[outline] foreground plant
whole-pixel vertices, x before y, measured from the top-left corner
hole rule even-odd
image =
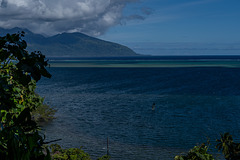
[[[220,134],[221,138],[216,140],[218,143],[216,146],[217,149],[223,153],[225,159],[228,160],[240,160],[240,143],[237,143],[233,141],[232,135],[231,135],[228,133],[223,133],[225,134]],[[204,144],[203,144],[199,146],[196,146],[192,149],[189,151],[187,155],[181,155],[175,156],[175,160],[213,160],[213,156],[207,152],[209,147]],[[208,143],[209,145],[209,142]]]
[[[82,150],[81,148],[77,148],[63,149],[59,146],[61,145],[53,144],[49,147],[51,148],[52,158],[54,160],[91,160],[90,157],[90,155]]]
[[[50,144],[51,155],[53,160],[91,160],[90,155],[82,150],[81,148],[76,148],[62,149],[60,145],[56,144],[52,144],[51,146]],[[97,159],[98,160],[109,160],[110,158],[110,156],[106,155],[104,156],[103,156]]]
[[[235,143],[233,140],[232,136],[228,133],[223,133],[225,134],[221,134],[221,137],[218,141],[217,139],[218,144],[217,144],[216,148],[223,153],[226,160],[239,160],[240,158],[240,143]]]
[[[187,153],[187,155],[183,155],[175,156],[174,160],[214,160],[213,156],[212,155],[208,153],[209,146],[207,146],[203,143],[202,145],[196,146]]]
[[[10,160],[18,160],[51,159],[48,149],[43,149],[44,139],[39,133],[39,129],[35,121],[32,119],[31,112],[41,105],[42,105],[42,98],[36,95],[34,91],[36,87],[36,82],[40,80],[42,76],[50,78],[51,76],[45,68],[48,64],[44,56],[39,52],[33,52],[30,54],[26,51],[27,43],[22,39],[23,33],[19,33],[17,34],[7,34],[6,36],[0,37],[0,107],[1,111],[0,116],[0,155],[1,159]]]

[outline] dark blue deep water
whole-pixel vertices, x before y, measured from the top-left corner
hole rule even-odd
[[[125,160],[129,159],[144,160],[164,160],[173,159],[175,155],[187,151],[195,145],[207,141],[207,137],[211,139],[213,154],[216,150],[214,148],[215,140],[220,137],[219,134],[225,132],[230,132],[237,142],[240,132],[240,68],[216,68],[212,67],[198,68],[190,67],[188,68],[50,68],[49,70],[53,76],[51,79],[43,79],[38,84],[38,93],[45,97],[46,103],[58,109],[55,120],[44,127],[43,131],[50,140],[61,138],[64,140],[57,142],[66,147],[78,147],[83,146],[83,149],[89,153],[95,159],[100,156],[106,154],[106,145],[107,137],[109,137],[109,149],[113,160]],[[156,106],[155,112],[151,109],[154,102]]]

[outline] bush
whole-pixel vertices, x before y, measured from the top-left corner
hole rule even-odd
[[[55,114],[57,110],[53,109],[53,108],[46,104],[41,104],[41,105],[36,108],[36,109],[32,111],[32,116],[34,120],[38,123],[43,123],[48,122],[54,119],[55,119],[54,114]]]
[[[52,144],[51,146],[50,144],[51,155],[52,159],[55,160],[91,160],[90,155],[82,150],[81,148],[76,148],[62,149],[60,145],[56,144]],[[97,159],[98,160],[110,160],[110,156],[106,155],[103,156]]]
[[[90,156],[80,148],[81,149],[77,148],[63,149],[62,149],[60,145],[54,144],[53,143],[50,147],[51,151],[51,156],[53,160],[90,160]]]
[[[96,160],[110,160],[110,156],[109,155],[105,155],[101,157]]]
[[[212,155],[208,153],[208,148],[210,148],[203,143],[202,145],[196,146],[187,153],[189,154],[185,155],[175,156],[175,158],[173,159],[178,160],[214,160]]]

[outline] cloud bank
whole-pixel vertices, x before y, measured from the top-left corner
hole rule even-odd
[[[107,29],[118,24],[121,24],[121,20],[124,19],[122,12],[125,6],[129,3],[133,2],[137,2],[139,0],[0,0],[0,27],[5,29],[17,27],[26,28],[32,31],[32,32],[47,35],[49,36],[64,32],[81,32],[93,36],[97,36],[101,35],[106,32]],[[139,15],[129,15],[130,19],[144,19]],[[149,13],[145,9],[144,12]]]

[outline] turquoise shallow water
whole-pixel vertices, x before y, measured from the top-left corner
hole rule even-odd
[[[221,67],[236,68],[240,68],[240,61],[236,60],[213,60],[211,59],[207,60],[203,60],[200,59],[196,60],[146,60],[95,60],[60,60],[50,61],[50,65],[53,67],[88,67],[109,68],[167,68],[186,67]]]
[[[198,143],[205,142],[208,136],[214,146],[215,139],[219,137],[219,133],[228,131],[236,137],[240,134],[240,115],[239,111],[240,99],[240,69],[231,67],[192,67],[187,67],[134,68],[136,67],[115,68],[107,67],[94,68],[84,67],[53,67],[49,69],[53,76],[50,80],[44,79],[38,83],[38,91],[41,95],[46,97],[46,102],[59,110],[56,114],[57,118],[51,123],[43,128],[49,140],[63,138],[59,143],[66,147],[77,147],[81,146],[95,158],[106,153],[106,141],[109,136],[110,153],[113,159],[172,159],[175,155],[188,150]],[[150,110],[153,102],[157,104],[155,111]]]

